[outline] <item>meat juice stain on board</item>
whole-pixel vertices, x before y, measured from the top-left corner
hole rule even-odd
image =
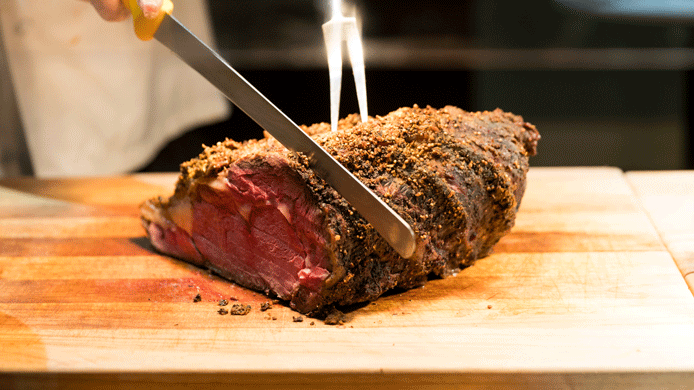
[[[377,301],[365,302],[328,310],[321,317],[309,316],[313,319],[321,321],[326,325],[336,326],[342,328],[361,314],[374,313],[384,313],[393,316],[403,316],[410,315],[449,295],[453,291],[469,291],[468,281],[464,273],[456,272],[452,276],[445,278],[432,277],[428,283],[414,289],[394,289],[382,295]],[[279,319],[276,314],[271,314],[273,308],[290,311],[291,314],[282,316],[286,321],[298,324],[304,322],[305,318],[292,312],[287,303],[277,299],[269,300],[265,297],[249,290],[248,293],[255,298],[261,296],[261,301],[254,300],[251,304],[244,304],[235,296],[221,299],[213,297],[205,300],[198,292],[192,299],[193,303],[214,304],[213,309],[220,315],[236,314],[240,316],[248,315],[254,310],[265,313],[264,320],[275,321]],[[238,302],[236,310],[230,310],[224,307]],[[383,325],[383,319],[379,319],[376,324]],[[486,309],[492,309],[492,305],[485,304]],[[310,325],[315,325],[315,321],[311,321]],[[241,291],[246,289],[240,286]],[[217,278],[213,274],[211,278]]]

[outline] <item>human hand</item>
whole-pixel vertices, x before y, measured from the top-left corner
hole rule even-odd
[[[121,0],[82,0],[90,2],[102,18],[108,21],[120,21],[126,19],[130,13]],[[151,19],[155,18],[159,14],[164,0],[137,0],[139,6],[142,10],[145,17]]]

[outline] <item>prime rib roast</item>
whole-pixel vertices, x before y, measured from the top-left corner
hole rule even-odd
[[[208,269],[238,284],[286,301],[295,311],[318,316],[331,308],[375,299],[391,288],[411,288],[424,284],[430,276],[445,277],[487,255],[498,240],[512,228],[526,185],[528,157],[535,154],[539,135],[535,127],[518,116],[498,110],[490,112],[467,112],[450,105],[440,110],[415,106],[398,110],[361,124],[356,114],[340,120],[338,131],[331,132],[327,123],[302,128],[404,218],[419,236],[416,252],[409,260],[401,258],[348,203],[309,168],[306,157],[289,151],[271,137],[239,143],[228,139],[207,148],[196,158],[182,164],[175,192],[171,197],[147,200],[141,207],[142,221],[152,245],[159,251]]]

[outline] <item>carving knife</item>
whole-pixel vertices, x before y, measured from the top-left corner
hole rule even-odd
[[[289,150],[304,154],[308,159],[313,170],[347,200],[403,258],[411,258],[416,248],[416,236],[410,225],[381,199],[360,181],[303,131],[234,69],[217,53],[198,38],[170,14],[173,5],[167,0],[159,17],[153,20],[146,19],[137,5],[137,0],[123,0],[132,13],[136,32],[139,38],[145,40],[154,38],[168,48],[216,87],[219,91]]]

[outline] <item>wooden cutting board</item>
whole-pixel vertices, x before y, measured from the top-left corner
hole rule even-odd
[[[689,286],[690,290],[694,293],[694,171],[648,171],[646,172],[630,172],[626,174],[628,181],[647,212]]]
[[[677,388],[690,383],[694,370],[694,298],[654,225],[621,171],[613,168],[532,168],[528,178],[528,188],[513,232],[498,243],[493,254],[453,277],[431,281],[420,289],[395,292],[346,314],[349,322],[335,327],[309,317],[294,323],[298,314],[279,304],[263,313],[259,305],[268,299],[184,263],[155,253],[148,244],[138,218],[138,203],[150,197],[172,193],[175,174],[132,175],[124,177],[44,180],[12,179],[0,180],[0,388],[22,388],[50,384],[57,388],[179,388],[204,383],[206,388],[311,388],[331,381],[333,388],[387,387],[447,388],[465,385],[476,388],[594,388],[608,383],[614,388]],[[218,315],[218,300],[232,298],[253,307],[247,316]]]

